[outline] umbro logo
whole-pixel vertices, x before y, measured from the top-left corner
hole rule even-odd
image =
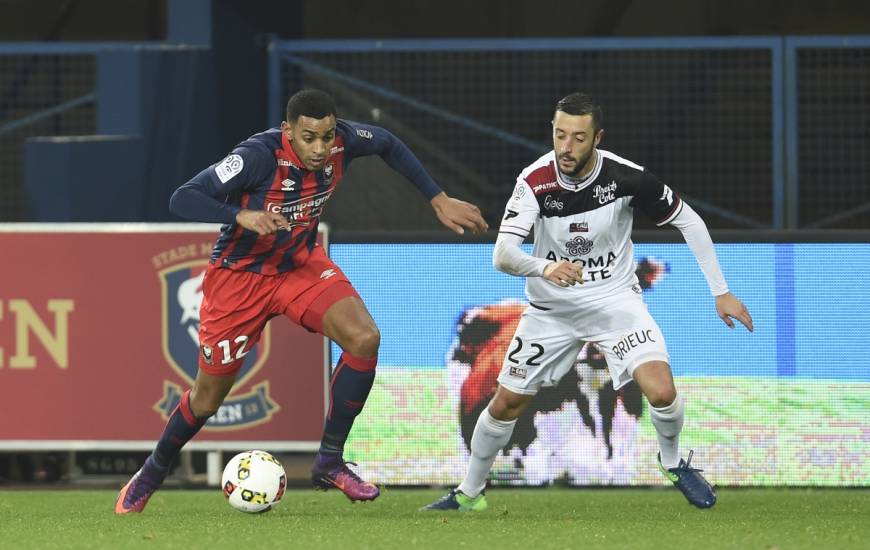
[[[334,269],[330,268],[322,272],[320,276],[321,279],[327,279],[337,274]]]
[[[289,179],[285,179],[281,182],[282,190],[283,191],[293,191],[296,184],[296,181],[293,180],[288,178]]]

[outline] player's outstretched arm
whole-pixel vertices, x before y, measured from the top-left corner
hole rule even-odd
[[[684,203],[678,214],[670,223],[681,231],[687,243],[694,254],[715,298],[717,314],[730,329],[735,327],[732,318],[741,322],[751,333],[754,329],[752,319],[745,305],[729,291],[717,259],[713,243],[705,224],[698,214],[688,204]]]
[[[443,191],[431,198],[430,202],[439,220],[444,225],[458,234],[464,234],[466,228],[475,233],[486,231],[488,228],[488,224],[483,218],[480,209],[476,206],[470,203],[450,197]]]
[[[342,121],[351,128],[347,135],[345,150],[353,156],[363,156],[377,154],[394,170],[405,177],[429,200],[442,224],[461,235],[467,229],[477,232],[485,231],[488,227],[477,206],[448,196],[426,171],[418,159],[404,143],[385,128],[348,121]]]
[[[726,325],[733,329],[735,325],[731,318],[738,319],[750,332],[754,332],[753,322],[746,306],[735,296],[729,292],[715,297],[717,313]]]

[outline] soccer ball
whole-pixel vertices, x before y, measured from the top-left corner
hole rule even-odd
[[[257,513],[267,511],[279,503],[285,492],[286,486],[286,474],[280,462],[268,452],[257,450],[243,452],[236,455],[227,464],[222,475],[222,485],[224,494],[233,508],[246,513]]]

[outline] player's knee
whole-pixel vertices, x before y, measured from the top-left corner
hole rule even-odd
[[[677,394],[676,390],[673,384],[663,384],[649,389],[646,394],[650,405],[657,408],[667,407],[675,401]]]
[[[344,347],[344,350],[355,356],[365,358],[375,357],[378,353],[380,342],[380,332],[376,326],[368,326],[355,331],[349,338]]]

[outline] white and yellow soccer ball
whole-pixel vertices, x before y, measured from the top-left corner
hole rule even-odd
[[[279,503],[285,493],[286,485],[286,474],[280,462],[268,452],[256,450],[239,453],[227,463],[223,473],[222,480],[223,492],[231,506],[240,511],[248,513],[258,513],[270,510]]]

